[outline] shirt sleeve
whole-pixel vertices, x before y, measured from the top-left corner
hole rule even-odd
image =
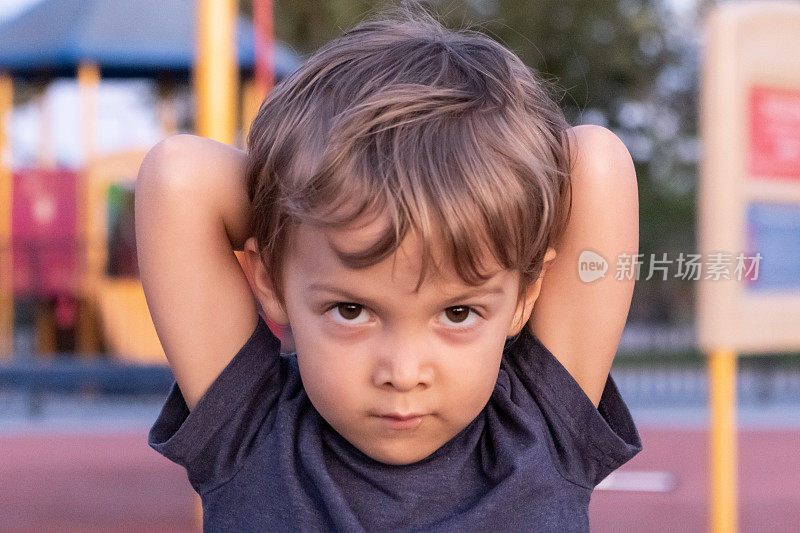
[[[510,344],[508,363],[514,379],[538,405],[552,435],[559,469],[565,478],[582,486],[592,489],[613,471],[628,461],[642,450],[641,440],[631,415],[610,372],[597,409],[568,371],[534,334],[524,328],[522,333]]]
[[[174,382],[157,419],[149,431],[148,444],[159,453],[185,468],[193,488],[201,494],[225,483],[239,471],[248,455],[253,440],[260,430],[268,430],[274,418],[273,408],[279,397],[287,372],[285,358],[280,355],[280,340],[273,334],[259,314],[257,326],[250,337],[203,395],[190,413],[178,384]]]

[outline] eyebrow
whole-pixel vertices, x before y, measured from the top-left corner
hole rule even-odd
[[[373,308],[381,308],[380,304],[368,298],[362,297],[348,291],[335,286],[322,283],[314,283],[308,286],[308,289],[314,291],[326,291],[338,294],[343,297],[354,302],[362,302]],[[446,306],[459,303],[465,299],[483,296],[497,295],[501,295],[505,294],[505,290],[501,287],[493,287],[489,288],[475,288],[459,295],[448,299],[440,304]]]

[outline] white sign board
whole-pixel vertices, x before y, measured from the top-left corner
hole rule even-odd
[[[697,327],[699,346],[705,351],[729,348],[741,354],[800,350],[800,2],[764,1],[722,4],[707,18],[700,93],[700,131],[703,145],[698,200],[698,250],[704,261],[704,271],[697,281]]]

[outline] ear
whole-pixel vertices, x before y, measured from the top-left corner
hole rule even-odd
[[[254,293],[260,304],[264,312],[271,321],[284,326],[289,324],[288,316],[286,312],[277,300],[264,264],[261,258],[256,241],[255,237],[250,237],[245,242],[242,259],[242,267],[250,283]]]
[[[507,333],[508,337],[514,336],[519,333],[524,325],[528,323],[533,310],[534,305],[540,293],[542,282],[548,266],[556,256],[556,252],[554,248],[548,247],[544,260],[541,273],[535,282],[528,286],[524,298],[518,305],[513,319]]]

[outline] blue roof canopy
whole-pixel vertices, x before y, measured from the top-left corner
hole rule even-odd
[[[196,9],[194,0],[43,0],[0,25],[0,71],[10,71],[12,75],[26,77],[42,73],[57,76],[72,76],[80,62],[93,61],[100,66],[103,77],[152,77],[167,71],[183,78],[189,77],[194,62],[195,46]],[[238,59],[241,71],[251,73],[255,62],[254,27],[246,18],[240,17],[237,25]],[[288,46],[275,42],[273,57],[276,78],[281,79],[296,68],[302,59]]]

